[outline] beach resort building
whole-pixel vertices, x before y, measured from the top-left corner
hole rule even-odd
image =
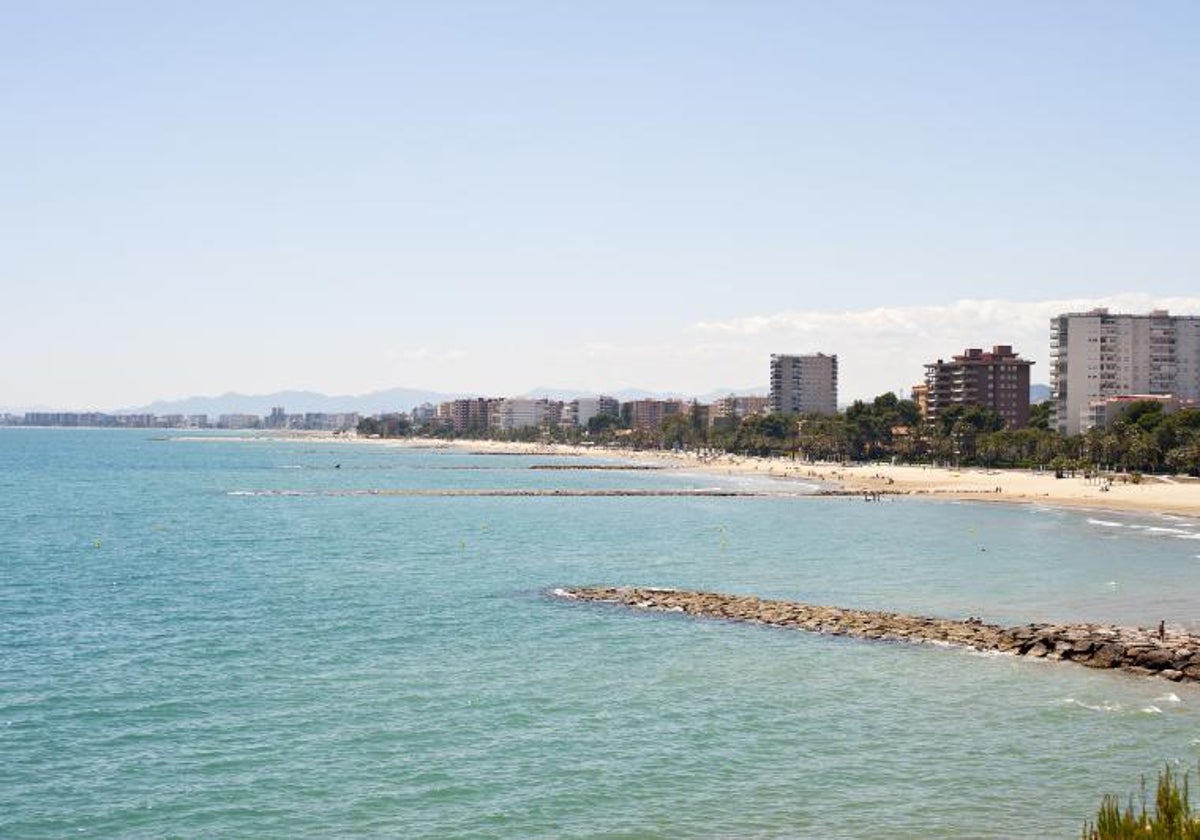
[[[564,413],[564,422],[579,428],[587,428],[593,418],[603,415],[619,417],[620,413],[620,405],[618,400],[609,396],[601,395],[594,397],[583,397],[573,400],[566,405]]]
[[[923,383],[919,383],[912,386],[911,393],[911,399],[916,405],[920,415],[923,419],[928,416],[929,400],[929,388],[927,384]]]
[[[654,430],[659,428],[667,417],[681,413],[684,407],[684,402],[677,400],[642,399],[624,403],[621,411],[626,414],[630,428],[641,430]]]
[[[561,403],[553,403],[546,399],[512,398],[499,401],[491,417],[491,428],[498,431],[512,431],[530,428],[537,428],[546,425],[556,425],[561,414]]]
[[[413,407],[410,413],[412,423],[416,426],[423,426],[434,420],[437,416],[437,407],[431,403],[427,402]]]
[[[1126,415],[1132,407],[1138,404],[1150,402],[1160,404],[1162,414],[1170,414],[1182,408],[1196,407],[1194,403],[1180,400],[1172,395],[1146,395],[1125,395],[1102,398],[1092,401],[1088,409],[1088,419],[1086,425],[1090,428],[1109,429],[1119,419]]]
[[[926,365],[925,418],[936,421],[940,413],[953,406],[979,406],[991,410],[1001,417],[1008,428],[1021,428],[1028,425],[1030,413],[1030,368],[1034,362],[1019,358],[1010,345],[995,345],[990,353],[978,348],[970,348],[948,361],[941,359]]]
[[[837,410],[837,393],[838,373],[837,356],[818,353],[806,355],[771,354],[770,363],[770,393],[768,401],[769,411],[776,413],[835,414]]]
[[[708,425],[713,425],[722,421],[739,422],[747,417],[767,413],[769,401],[768,397],[759,395],[741,396],[731,395],[717,400],[710,407],[708,418]]]
[[[1052,427],[1064,434],[1078,434],[1093,426],[1096,416],[1094,405],[1107,399],[1126,395],[1167,396],[1189,402],[1200,400],[1200,316],[1171,316],[1165,309],[1143,314],[1110,314],[1107,309],[1099,308],[1088,312],[1063,314],[1051,319],[1050,361],[1052,413]]]
[[[492,413],[498,401],[486,398],[467,398],[448,401],[439,407],[438,417],[457,434],[481,433],[488,429],[492,421]]]

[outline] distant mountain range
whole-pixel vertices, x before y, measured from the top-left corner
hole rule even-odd
[[[399,387],[357,395],[328,395],[313,391],[289,390],[257,395],[249,395],[230,392],[215,396],[197,396],[171,401],[157,401],[147,405],[117,409],[109,413],[119,414],[194,415],[246,414],[267,415],[274,407],[281,406],[289,413],[323,413],[356,412],[364,415],[411,410],[415,406],[425,403],[437,404],[454,399],[477,396],[479,394],[449,393]],[[736,388],[716,388],[704,394],[690,394],[629,388],[602,392],[623,402],[644,399],[695,399],[702,403],[709,403],[732,394],[737,396],[766,395],[768,390],[765,386]],[[583,396],[594,396],[597,392],[563,387],[536,387],[520,396],[569,401]],[[1034,404],[1050,398],[1050,386],[1042,384],[1035,384],[1030,386],[1030,401]],[[44,408],[6,409],[17,413],[27,410],[55,410]]]
[[[409,410],[414,406],[427,402],[436,404],[462,395],[405,388],[395,388],[358,395],[328,395],[312,391],[290,390],[265,394],[249,395],[230,392],[216,396],[196,396],[178,400],[154,402],[143,406],[119,409],[116,413],[181,414],[185,415],[204,414],[210,415],[233,414],[268,415],[274,407],[283,407],[289,414],[357,412],[361,414],[371,414]]]

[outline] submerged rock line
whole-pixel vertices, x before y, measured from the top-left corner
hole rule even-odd
[[[796,602],[696,591],[634,587],[583,587],[554,590],[557,595],[572,600],[613,603],[640,610],[679,612],[699,617],[753,623],[874,640],[941,643],[984,651],[994,651],[1035,658],[1070,661],[1093,668],[1108,669],[1117,668],[1139,675],[1156,675],[1173,681],[1200,682],[1200,636],[1170,631],[1161,640],[1157,630],[1096,624],[1035,624],[1007,627],[985,623],[978,619],[952,620],[896,613],[809,605]]]
[[[251,496],[314,496],[337,497],[376,496],[389,497],[662,497],[761,497],[769,494],[754,491],[711,488],[681,489],[545,489],[541,488],[489,489],[380,488],[382,489],[367,489],[292,490],[288,489],[252,490],[240,490],[228,491],[226,495]]]

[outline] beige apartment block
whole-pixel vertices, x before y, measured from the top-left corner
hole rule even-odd
[[[770,361],[770,394],[768,399],[770,411],[780,413],[835,414],[837,410],[838,356],[816,353],[807,355],[772,354]]]

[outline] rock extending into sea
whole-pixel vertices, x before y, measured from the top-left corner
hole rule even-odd
[[[1035,624],[1007,627],[985,623],[978,619],[952,620],[896,613],[817,606],[788,601],[706,592],[640,587],[585,587],[555,590],[561,597],[584,601],[617,603],[635,609],[678,612],[701,617],[756,623],[808,631],[886,641],[942,643],[985,651],[995,651],[1030,657],[1069,661],[1095,668],[1117,668],[1141,675],[1156,675],[1172,681],[1200,682],[1200,637],[1170,630],[1160,639],[1158,630],[1095,624]]]

